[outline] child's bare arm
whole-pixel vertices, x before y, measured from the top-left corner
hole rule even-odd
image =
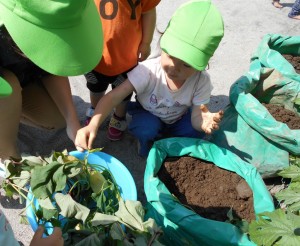
[[[142,14],[142,39],[140,45],[139,44],[138,55],[139,61],[143,61],[144,60],[150,55],[151,51],[151,44],[153,37],[156,21],[156,8],[153,8],[153,9]]]
[[[199,106],[193,106],[192,113],[192,124],[195,129],[199,131],[203,131],[208,134],[210,134],[215,130],[219,129],[219,124],[224,114],[222,110],[219,111],[215,113],[210,112],[207,107],[206,105],[201,105]]]
[[[86,149],[91,149],[99,128],[103,122],[115,107],[121,103],[126,97],[134,91],[134,87],[127,78],[122,84],[112,90],[104,96],[101,99],[98,103],[94,112],[94,115],[88,125],[78,130],[76,136],[75,143],[77,150],[82,151]]]

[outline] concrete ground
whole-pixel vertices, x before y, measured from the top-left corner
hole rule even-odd
[[[214,87],[210,105],[213,110],[217,110],[224,107],[228,102],[228,95],[231,84],[249,69],[249,62],[251,55],[256,49],[262,38],[266,34],[271,33],[275,33],[283,35],[300,35],[300,21],[291,19],[287,16],[294,1],[290,0],[286,1],[282,0],[283,9],[277,9],[271,4],[272,0],[263,0],[241,1],[229,0],[225,1],[221,0],[212,0],[222,13],[225,25],[225,35],[219,47],[210,62],[209,67],[209,71]],[[128,169],[135,180],[138,192],[138,199],[144,203],[146,200],[143,189],[143,175],[145,167],[145,160],[141,158],[137,155],[136,142],[134,138],[127,133],[123,140],[118,142],[112,142],[106,139],[106,126],[103,126],[100,130],[94,147],[104,147],[103,151],[119,159]],[[22,151],[33,155],[37,153],[44,155],[49,155],[52,150],[61,151],[64,149],[74,150],[74,146],[67,136],[64,130],[53,132],[44,131],[21,125],[19,136],[19,144]],[[29,245],[33,233],[29,225],[21,225],[19,222],[19,213],[24,207],[24,205],[20,205],[17,199],[6,199],[1,189],[0,200],[0,208],[5,213],[13,228],[16,238],[25,245]],[[89,97],[83,76],[70,77],[74,101],[76,105],[80,119],[83,123],[85,116],[85,111],[89,104]],[[162,32],[166,26],[169,19],[176,8],[187,0],[171,0],[173,1],[162,0],[157,9],[157,27]],[[157,32],[154,37],[152,47],[155,48],[158,38]]]

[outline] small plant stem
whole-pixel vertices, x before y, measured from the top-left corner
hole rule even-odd
[[[14,184],[10,182],[9,183],[18,193],[20,195],[26,200],[28,198],[19,190],[23,190],[27,192],[30,192],[25,189]]]
[[[156,239],[163,233],[159,231],[157,231],[151,238],[147,245],[147,246],[151,246]]]

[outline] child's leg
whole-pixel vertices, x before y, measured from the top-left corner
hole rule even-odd
[[[116,141],[121,140],[125,131],[127,127],[126,116],[126,110],[128,101],[123,101],[116,107],[114,112],[110,120],[108,130],[107,136],[109,140]]]
[[[143,157],[146,157],[148,154],[152,144],[160,133],[163,125],[160,119],[149,112],[142,108],[138,102],[130,102],[128,106],[128,113],[132,116],[132,120],[128,127],[129,131],[138,139],[140,147],[138,154]]]
[[[92,71],[84,75],[87,81],[86,85],[90,92],[90,97],[91,105],[86,111],[86,116],[85,125],[89,125],[90,120],[94,113],[94,109],[96,108],[97,104],[99,101],[104,95],[108,87],[109,83],[105,78],[106,77],[100,74],[95,71]]]
[[[126,130],[127,126],[126,117],[127,107],[127,103],[130,101],[132,94],[130,94],[118,105],[116,107],[114,111],[114,113],[110,121],[107,135],[109,139],[113,141],[117,141],[121,139],[125,130]],[[112,83],[112,89],[113,89],[118,86],[125,81],[127,77],[127,73],[123,73],[116,77]]]
[[[105,93],[107,89],[109,84],[112,84],[112,89],[122,83],[127,77],[126,72],[120,75],[112,76],[107,76],[94,71],[91,72],[86,74],[85,75],[87,82],[87,87],[89,88],[90,92],[91,107],[87,109],[86,114],[87,118],[86,119],[85,125],[89,124],[90,120],[94,113],[94,110],[98,103]],[[126,118],[126,113],[127,101],[129,101],[132,95],[129,95],[123,102],[116,107],[113,115],[109,123],[108,131],[107,136],[110,140],[115,141],[122,139],[123,134],[127,127]]]
[[[48,115],[52,118],[46,120],[51,121],[58,119],[61,121],[55,124],[55,128],[62,128],[66,126],[67,136],[74,142],[78,130],[81,128],[74,103],[73,102],[71,90],[69,81],[68,77],[57,76],[53,75],[49,75],[45,76],[41,79],[43,84],[43,88],[39,88],[47,91],[48,96],[42,99],[40,105],[43,111],[48,111],[49,106],[56,110],[51,114]],[[62,120],[60,116],[63,116],[64,120]],[[60,88],[59,90],[56,88]],[[45,98],[49,98],[48,100]]]
[[[120,118],[125,118],[126,116],[126,112],[128,100],[121,102],[117,107],[116,105],[115,112],[114,110],[115,115],[119,117]]]
[[[295,19],[300,20],[300,0],[296,0],[289,14],[288,13],[288,17]]]
[[[198,138],[202,138],[206,135],[205,134],[204,132],[200,132],[194,129],[191,122],[191,110],[189,110],[182,118],[174,123],[169,125],[165,125],[166,127],[167,132],[168,136],[173,137],[185,137]]]
[[[1,117],[0,124],[0,159],[6,159],[11,156],[19,159],[20,155],[17,146],[17,139],[22,108],[22,89],[18,80],[12,73],[7,71],[3,71],[1,75],[9,82],[12,87],[13,91],[9,97],[1,98],[0,101],[0,113]]]
[[[274,7],[279,8],[283,8],[283,5],[280,4],[280,0],[273,0],[272,4],[273,4]]]
[[[96,108],[97,104],[104,95],[105,94],[105,90],[104,92],[93,93],[95,92],[90,91],[90,96],[91,106],[94,110]]]
[[[48,93],[43,85],[38,83],[32,83],[23,88],[22,94],[22,120],[21,118],[22,123],[32,126],[49,130],[60,129],[64,128],[66,126],[66,122],[64,118],[60,112],[58,108]]]

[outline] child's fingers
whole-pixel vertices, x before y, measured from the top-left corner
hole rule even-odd
[[[213,124],[213,130],[215,130],[219,129],[219,125],[217,124]]]
[[[88,149],[92,149],[92,146],[94,141],[96,137],[96,135],[92,133],[90,133],[88,140]]]
[[[76,146],[76,149],[81,152],[84,152],[84,149],[82,147],[78,146]]]
[[[44,227],[43,226],[39,226],[36,231],[34,235],[33,236],[32,241],[34,241],[34,239],[39,239],[43,237],[44,229]]]
[[[82,140],[82,137],[78,137],[78,135],[75,140],[75,145],[77,150],[81,152],[83,152],[86,148],[87,150],[87,142],[88,140],[86,139]]]
[[[214,114],[213,120],[218,123],[221,122],[222,119],[224,115],[224,112],[222,111],[217,112],[219,113]]]
[[[217,123],[221,122],[221,118],[219,117],[215,117],[214,116],[213,121]]]
[[[207,113],[208,112],[208,108],[203,104],[202,105],[201,103],[200,108],[203,113]]]
[[[61,238],[62,236],[62,232],[60,228],[58,227],[54,227],[54,229],[52,235],[57,238]]]

